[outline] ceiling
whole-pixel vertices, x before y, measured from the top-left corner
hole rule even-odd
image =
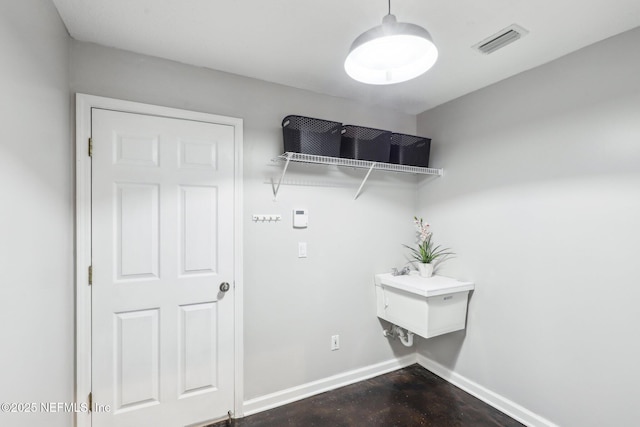
[[[353,81],[344,72],[343,63],[352,41],[362,32],[381,23],[389,5],[383,0],[53,0],[71,36],[76,39],[241,75],[325,94],[386,106],[412,114],[416,114],[596,42],[640,25],[640,0],[392,0],[391,11],[400,22],[409,22],[423,26],[430,32],[439,50],[439,60],[433,68],[416,80],[387,86],[371,86]],[[472,46],[514,23],[530,31],[525,37],[489,55],[479,54]]]

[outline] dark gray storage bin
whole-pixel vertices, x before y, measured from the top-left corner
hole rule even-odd
[[[423,137],[394,133],[391,138],[390,163],[422,167],[428,167],[431,139]]]
[[[284,147],[284,152],[293,152],[333,157],[339,157],[340,151],[342,123],[301,116],[289,115],[283,119],[282,123]]]
[[[346,158],[365,160],[388,163],[390,151],[392,133],[388,131],[351,125],[347,125],[343,128],[340,156]]]

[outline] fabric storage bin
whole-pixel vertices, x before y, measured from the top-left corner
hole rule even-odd
[[[390,150],[392,133],[388,131],[351,125],[345,125],[343,131],[340,152],[340,157],[347,158],[389,163]]]
[[[340,151],[342,123],[301,116],[289,115],[283,119],[282,123],[284,147],[284,152],[293,152],[333,157],[339,157]]]
[[[422,167],[428,167],[431,139],[422,137],[394,133],[391,138],[390,163]]]

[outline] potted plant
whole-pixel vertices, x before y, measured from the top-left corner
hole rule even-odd
[[[421,218],[414,217],[414,222],[418,230],[418,244],[417,248],[406,245],[402,245],[412,251],[411,256],[418,264],[418,270],[421,277],[432,277],[434,266],[436,260],[444,260],[445,258],[454,254],[449,248],[441,248],[440,245],[435,245],[432,241],[432,233],[430,230],[430,225]]]

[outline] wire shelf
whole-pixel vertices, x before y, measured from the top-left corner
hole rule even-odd
[[[368,170],[354,198],[357,199],[366,181],[373,170],[377,170],[425,175],[433,175],[440,176],[444,173],[442,169],[419,167],[414,166],[384,163],[372,161],[314,155],[294,152],[286,152],[272,159],[273,162],[286,162],[282,174],[277,185],[272,182],[274,195],[274,199],[276,198],[281,184],[286,173],[288,166],[291,162],[315,164],[340,166],[364,169]]]
[[[373,170],[380,170],[404,173],[408,173],[430,175],[436,175],[441,176],[444,170],[440,169],[420,167],[405,165],[394,164],[344,158],[340,158],[306,154],[293,152],[286,152],[271,160],[274,161],[287,161],[318,164],[342,166],[365,169],[371,169],[373,165]]]

